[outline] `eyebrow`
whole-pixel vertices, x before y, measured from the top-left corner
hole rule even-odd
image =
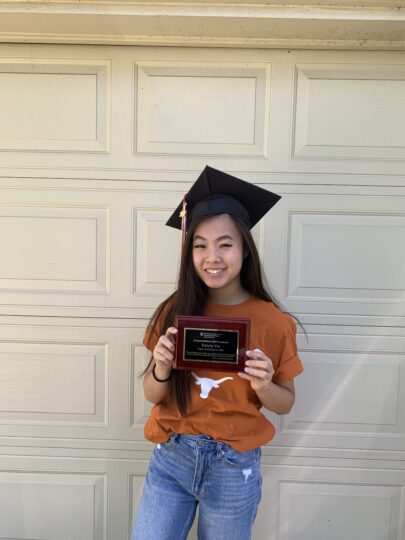
[[[215,239],[215,241],[220,241],[228,239],[229,240],[233,240],[233,237],[230,235],[223,235]],[[197,240],[198,239],[202,240],[206,240],[206,238],[200,235],[196,235],[193,239],[193,241]]]

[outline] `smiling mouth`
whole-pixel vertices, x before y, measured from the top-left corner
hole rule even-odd
[[[206,271],[208,274],[213,276],[218,275],[224,272],[226,270],[222,268],[219,269],[205,269],[205,273]]]

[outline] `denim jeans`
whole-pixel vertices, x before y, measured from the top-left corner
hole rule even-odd
[[[214,441],[207,436],[173,435],[166,443],[157,445],[154,449],[132,533],[131,540],[185,540],[193,523],[197,506],[199,504],[198,540],[251,540],[252,528],[261,495],[260,448],[245,452],[239,452],[224,443]]]

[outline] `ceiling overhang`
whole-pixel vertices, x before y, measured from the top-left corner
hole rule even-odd
[[[248,1],[234,1],[142,2],[107,0],[47,0],[8,0],[0,2],[0,42],[40,43],[95,44],[170,46],[232,47],[324,49],[405,50],[405,8],[403,0],[369,0],[356,4],[347,0],[331,2],[326,0],[319,0],[310,4],[302,0],[276,0],[272,2]]]

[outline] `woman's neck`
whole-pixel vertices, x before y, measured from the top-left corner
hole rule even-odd
[[[208,297],[213,303],[227,305],[234,305],[239,304],[247,300],[251,295],[245,289],[241,288],[238,291],[226,292],[219,289],[208,289]]]

